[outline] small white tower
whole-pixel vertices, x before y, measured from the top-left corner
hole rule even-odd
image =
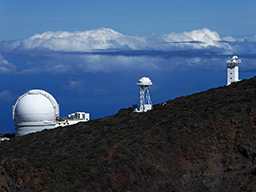
[[[150,98],[149,89],[149,88],[152,84],[151,80],[147,77],[143,77],[140,79],[139,80],[137,84],[140,88],[140,103],[139,107],[135,109],[135,112],[145,112],[152,109],[152,103]]]
[[[231,83],[239,81],[239,73],[238,64],[242,62],[240,61],[242,60],[238,59],[238,56],[233,56],[232,59],[227,60],[227,85],[230,85]]]

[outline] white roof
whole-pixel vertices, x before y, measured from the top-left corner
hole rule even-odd
[[[20,96],[13,107],[13,117],[15,121],[15,123],[30,122],[55,121],[56,119],[59,115],[59,106],[58,104],[52,95],[45,91],[36,89],[35,90],[31,90]]]
[[[233,61],[238,60],[238,56],[233,56],[231,60]]]
[[[143,77],[140,79],[139,80],[137,84],[139,86],[151,86],[152,84],[151,80],[147,77]]]
[[[233,56],[231,59],[227,60],[227,64],[234,64],[239,65],[237,64],[241,63],[241,59],[238,58],[238,56]]]

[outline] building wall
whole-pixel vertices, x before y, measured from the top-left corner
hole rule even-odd
[[[233,82],[235,82],[239,81],[239,75],[238,66],[228,66],[227,71],[227,85],[229,85]]]

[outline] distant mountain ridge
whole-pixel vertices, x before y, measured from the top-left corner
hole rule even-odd
[[[192,191],[253,191],[256,187],[256,78],[248,79],[233,84],[178,98],[154,106],[152,111],[144,113],[134,113],[131,108],[121,110],[115,115],[68,127],[45,131],[16,138],[0,143],[0,191]]]

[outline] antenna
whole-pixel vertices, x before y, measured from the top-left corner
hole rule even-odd
[[[137,84],[140,88],[140,103],[139,107],[135,109],[135,112],[145,112],[152,109],[152,104],[149,92],[149,88],[152,84],[151,80],[147,77],[143,77],[140,79],[139,80]]]

